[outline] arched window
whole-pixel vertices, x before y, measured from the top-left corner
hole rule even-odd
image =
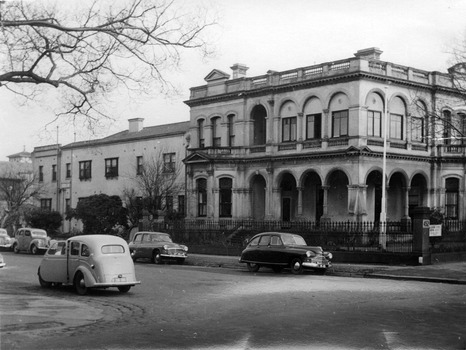
[[[261,105],[256,105],[253,109],[251,113],[251,118],[253,121],[253,145],[262,145],[266,143],[266,121],[267,113],[265,108]]]
[[[212,146],[215,147],[220,147],[221,145],[221,135],[220,128],[221,124],[220,121],[220,117],[215,117],[211,119],[212,129]]]
[[[219,181],[219,217],[232,217],[231,207],[232,209],[232,179],[228,178],[221,178]]]
[[[333,97],[331,101],[330,106],[332,121],[332,137],[341,137],[349,135],[349,101],[347,96],[342,93],[338,93]]]
[[[199,217],[203,217],[207,216],[207,180],[205,179],[198,179],[196,182],[197,195],[198,209],[198,215]]]
[[[205,147],[204,132],[204,121],[205,120],[201,119],[199,120],[198,121],[198,138],[199,148],[203,148]]]
[[[425,142],[425,119],[427,115],[427,109],[424,103],[417,101],[417,108],[415,114],[411,118],[411,140],[414,142]]]
[[[389,135],[390,139],[399,140],[404,140],[404,124],[406,112],[406,108],[403,99],[396,97],[391,101],[389,111],[390,109],[389,130]]]
[[[379,94],[372,92],[367,98],[366,103],[368,107],[367,116],[367,136],[376,137],[382,137],[382,112],[384,107],[384,103],[382,98]]]
[[[288,102],[282,106],[280,113],[282,124],[282,142],[292,142],[297,140],[297,113],[295,105],[292,102]]]

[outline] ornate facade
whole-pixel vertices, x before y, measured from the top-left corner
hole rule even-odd
[[[375,47],[359,51],[350,58],[282,72],[269,71],[264,76],[246,77],[247,66],[239,64],[232,66],[233,76],[215,69],[205,77],[206,85],[191,88],[190,99],[184,102],[190,107],[190,144],[185,162],[187,178],[188,218],[282,220],[379,221],[382,207],[382,178],[385,173],[386,216],[389,221],[409,220],[412,209],[419,206],[442,210],[450,219],[464,219],[465,155],[463,140],[464,97],[455,89],[451,73],[429,72],[380,60],[382,51]]]

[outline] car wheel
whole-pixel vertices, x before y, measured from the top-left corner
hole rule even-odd
[[[247,267],[250,272],[257,272],[259,270],[260,266],[259,264],[251,263],[247,263]]]
[[[160,252],[161,251],[155,250],[153,253],[152,259],[153,263],[157,264],[161,264],[162,262],[162,258]]]
[[[296,258],[292,260],[290,267],[293,274],[297,274],[297,275],[302,273],[303,271],[302,259]]]
[[[127,293],[131,288],[131,286],[119,286],[117,287],[120,292],[123,293]]]
[[[31,249],[31,253],[34,255],[37,255],[38,253],[38,249],[36,245],[32,245],[30,251]]]
[[[43,288],[49,288],[53,285],[52,284],[51,282],[46,282],[48,281],[43,280],[40,274],[40,268],[38,271],[38,277],[40,285]]]
[[[272,267],[272,270],[276,273],[281,273],[283,269],[283,267],[279,266],[276,266]]]
[[[20,251],[18,246],[19,245],[15,243],[13,247],[13,250],[15,254],[18,254]]]
[[[87,288],[85,284],[84,275],[81,273],[83,272],[78,271],[75,276],[74,279],[74,285],[76,293],[80,295],[85,295],[87,292]]]

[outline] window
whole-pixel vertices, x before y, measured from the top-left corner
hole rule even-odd
[[[297,132],[296,127],[297,118],[295,117],[289,117],[287,118],[283,118],[282,121],[282,142],[287,142],[296,141],[296,136]]]
[[[185,196],[183,195],[179,195],[178,198],[178,213],[184,215],[185,213]]]
[[[40,205],[41,209],[49,211],[53,210],[52,209],[52,199],[48,198],[45,198],[40,200]]]
[[[82,180],[91,179],[91,161],[83,161],[79,162],[79,179]]]
[[[228,115],[227,119],[228,125],[227,123],[228,131],[228,146],[232,147],[235,143],[234,141],[235,137],[234,126],[234,115]]]
[[[39,166],[39,181],[42,182],[44,181],[44,179],[43,166]]]
[[[71,202],[70,198],[66,198],[65,201],[65,210],[68,211],[71,209]]]
[[[77,255],[75,256],[79,255],[80,247],[80,243],[78,242],[72,241],[71,244],[70,254],[73,255]]]
[[[198,211],[198,215],[199,217],[203,217],[207,216],[207,211],[206,213],[207,205],[207,180],[205,179],[199,179],[196,181],[197,187],[197,193]]]
[[[265,236],[261,236],[261,238],[259,242],[259,246],[267,246],[269,244],[270,240],[270,236],[268,235],[263,235]]]
[[[312,115],[307,115],[306,118],[306,139],[317,139],[321,138],[321,114],[314,114]]]
[[[271,236],[271,238],[270,245],[277,246],[281,246],[282,244],[282,242],[279,236]]]
[[[81,256],[85,257],[89,257],[90,256],[90,252],[89,248],[86,244],[82,244],[81,247]]]
[[[411,121],[412,121],[411,126],[411,137],[412,141],[417,142],[424,142],[424,119],[422,118],[417,117],[413,117]]]
[[[219,208],[219,217],[232,217],[231,207],[232,209],[232,179],[228,178],[221,178],[219,181],[219,203],[220,207]]]
[[[143,157],[141,156],[137,156],[136,161],[136,173],[137,175],[141,175],[143,171]]]
[[[390,114],[390,138],[393,139],[402,140],[403,138],[403,117],[402,115],[394,114]]]
[[[203,121],[202,119],[198,121],[198,133],[199,141],[198,139],[199,144],[199,148],[203,148],[205,147],[204,132],[204,119]]]
[[[52,165],[52,181],[57,181],[57,165]]]
[[[69,178],[71,178],[71,163],[66,163],[66,176],[67,180]]]
[[[163,156],[164,164],[163,171],[167,173],[171,173],[175,172],[175,159],[176,153],[164,153]]]
[[[172,212],[173,210],[173,196],[168,195],[165,199],[166,203],[166,211],[168,212]]]
[[[369,109],[368,114],[368,132],[367,130],[368,136],[378,137],[381,137],[381,123],[382,113],[378,111],[370,111]]]
[[[221,145],[220,123],[220,118],[218,117],[216,117],[211,119],[212,127],[212,146],[215,147],[220,147]]]
[[[108,178],[113,178],[118,176],[118,158],[108,158],[106,159],[105,160],[105,177]]]
[[[348,134],[348,110],[345,110],[341,111],[336,111],[332,113],[332,137],[336,137],[347,136]]]
[[[445,191],[446,189],[445,198],[445,218],[449,219],[458,220],[458,212],[459,206],[458,208],[459,188],[459,180],[455,178],[447,178],[445,184]]]
[[[120,245],[105,245],[101,247],[101,252],[104,254],[123,254],[125,251],[124,247]]]

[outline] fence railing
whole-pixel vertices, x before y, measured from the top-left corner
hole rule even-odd
[[[248,240],[258,233],[270,231],[288,232],[302,235],[308,245],[316,245],[332,251],[353,251],[370,252],[383,251],[401,253],[410,253],[413,249],[413,236],[410,226],[399,222],[388,222],[384,224],[371,222],[329,222],[329,223],[305,221],[292,222],[284,221],[229,220],[194,220],[184,220],[157,222],[152,223],[141,229],[170,233],[175,241],[189,245],[205,245],[235,248],[239,251],[245,246]],[[381,236],[383,239],[385,249],[381,243]]]

